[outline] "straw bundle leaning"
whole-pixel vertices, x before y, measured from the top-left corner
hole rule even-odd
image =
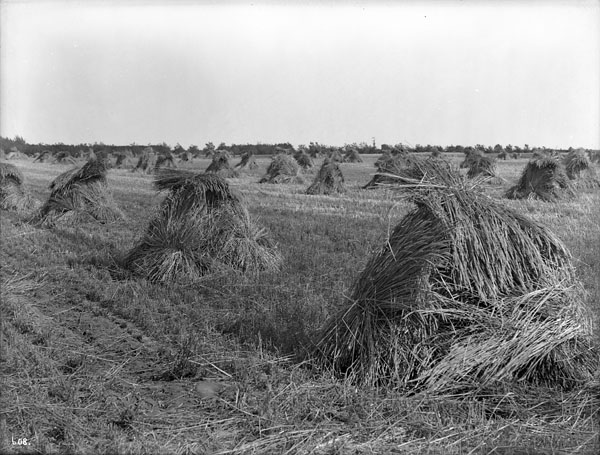
[[[169,283],[184,280],[194,280],[204,275],[231,268],[243,272],[257,272],[263,270],[277,270],[281,262],[281,256],[265,230],[257,225],[251,217],[237,194],[232,191],[224,179],[216,174],[198,174],[188,171],[162,170],[155,178],[156,189],[169,191],[156,216],[150,223],[140,242],[128,253],[123,262],[125,267],[153,282]]]
[[[295,160],[302,169],[307,169],[312,167],[313,163],[311,158],[307,153],[302,150],[299,150],[293,155]]]
[[[344,177],[337,163],[326,159],[323,163],[311,186],[307,189],[306,193],[316,195],[325,194],[342,193],[345,191],[344,182]]]
[[[344,157],[343,157],[338,149],[335,149],[330,152],[327,157],[330,161],[335,162],[342,162],[344,161]]]
[[[158,159],[157,155],[151,147],[146,147],[138,158],[138,160],[131,172],[140,172],[148,174],[154,172],[156,164]]]
[[[241,161],[235,165],[235,168],[238,168],[242,169],[246,168],[252,170],[258,168],[258,164],[252,152],[244,152],[241,157]]]
[[[467,176],[469,178],[474,178],[479,176],[484,177],[496,177],[496,165],[495,160],[491,157],[480,154],[472,154],[469,160]]]
[[[390,183],[396,183],[399,181],[392,176],[394,175],[401,174],[411,167],[412,163],[417,160],[422,160],[423,158],[413,156],[405,152],[393,154],[386,152],[375,162],[375,167],[377,168],[377,172],[367,184],[362,188],[367,189],[372,189]],[[426,158],[430,160],[438,160],[435,158]]]
[[[285,154],[277,154],[272,160],[267,169],[266,173],[258,183],[271,183],[275,184],[282,183],[287,183],[295,181],[299,183],[300,169],[298,164],[294,158]]]
[[[107,164],[105,160],[96,159],[86,162],[82,167],[72,169],[61,174],[50,184],[51,193],[49,198],[32,221],[53,226],[56,222],[68,221],[74,223],[80,221],[93,219],[102,222],[114,222],[124,219],[124,215],[116,204],[108,187],[106,178]]]
[[[343,158],[343,161],[347,163],[362,163],[363,161],[358,151],[354,148],[349,148],[346,152]]]
[[[229,154],[225,152],[218,151],[213,154],[211,163],[207,168],[205,172],[208,173],[214,173],[224,178],[238,178],[238,172],[230,165],[229,158]]]
[[[464,153],[465,155],[464,160],[460,163],[460,168],[468,168],[472,165],[470,164],[479,157],[483,156],[480,150],[475,149],[471,148],[467,148]]]
[[[154,171],[155,171],[161,168],[173,168],[177,167],[175,161],[173,154],[170,152],[165,152],[167,153],[162,153],[157,157],[156,162],[154,166]]]
[[[539,199],[544,201],[553,202],[562,199],[570,198],[574,195],[574,191],[563,166],[558,160],[557,156],[541,155],[537,155],[532,158],[526,166],[517,184],[507,190],[505,197],[512,199]]]
[[[55,163],[56,161],[55,157],[54,156],[50,151],[46,150],[39,153],[39,154],[34,160],[34,162],[49,163]]]
[[[23,175],[17,167],[8,163],[0,162],[0,210],[14,211],[21,213],[25,212],[36,207],[39,202],[28,193],[23,187],[24,179]]]
[[[117,152],[114,167],[117,168],[125,168],[133,166],[133,153],[129,150],[125,150],[127,151]]]
[[[379,252],[369,261],[352,288],[346,308],[326,322],[317,345],[317,357],[336,372],[362,383],[421,389],[431,393],[474,393],[482,388],[519,382],[569,388],[589,381],[598,364],[590,318],[581,298],[581,286],[575,277],[569,253],[559,239],[546,227],[519,214],[477,191],[468,188],[459,173],[434,160],[418,160],[406,175],[422,176],[417,179],[399,175],[400,184],[396,187],[408,193],[416,208],[402,219]]]

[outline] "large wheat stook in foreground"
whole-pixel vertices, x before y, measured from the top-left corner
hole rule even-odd
[[[592,334],[591,320],[582,298],[582,287],[575,277],[569,252],[550,230],[473,189],[443,161],[414,159],[411,165],[395,175],[398,187],[416,206],[394,229],[385,245],[370,260],[352,288],[345,309],[327,321],[317,345],[317,356],[338,373],[363,383],[423,389],[433,393],[472,390],[504,383],[521,382],[571,388],[590,379],[598,365]],[[386,180],[395,177],[386,173]]]

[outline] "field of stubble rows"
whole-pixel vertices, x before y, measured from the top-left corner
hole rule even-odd
[[[506,454],[595,453],[598,448],[598,424],[583,409],[565,409],[562,416],[549,418],[528,408],[508,415],[489,414],[482,403],[460,401],[451,397],[405,396],[399,391],[359,388],[312,367],[305,356],[323,322],[343,304],[344,297],[372,253],[384,242],[389,231],[411,208],[390,189],[361,190],[373,172],[376,156],[366,156],[364,163],[340,164],[348,191],[338,196],[311,196],[304,194],[319,166],[305,174],[305,184],[257,184],[270,159],[259,158],[260,167],[228,182],[241,192],[250,210],[271,233],[285,259],[281,270],[250,277],[231,272],[207,277],[192,285],[156,285],[122,271],[119,261],[140,236],[164,196],[152,188],[152,177],[115,169],[109,171],[109,186],[128,220],[104,225],[92,222],[44,229],[32,226],[19,215],[3,211],[0,223],[2,241],[3,371],[3,452],[26,453],[365,453]],[[596,318],[600,315],[600,191],[579,194],[575,200],[553,203],[505,200],[504,204],[548,226],[567,245],[587,294],[586,299]],[[48,183],[70,167],[22,161],[13,162],[24,172],[27,186],[40,201],[49,197]],[[527,159],[499,161],[501,184],[484,186],[486,192],[496,198],[517,179]],[[186,168],[204,170],[209,159],[184,164]],[[463,157],[452,156],[456,165]]]

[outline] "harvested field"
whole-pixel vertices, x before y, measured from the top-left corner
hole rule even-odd
[[[568,200],[503,199],[505,192],[518,181],[529,158],[508,159],[495,163],[500,182],[483,186],[467,207],[499,214],[479,221],[490,226],[485,236],[470,237],[468,225],[449,229],[449,237],[434,236],[432,262],[440,270],[436,257],[447,260],[449,252],[468,254],[473,237],[483,242],[471,268],[427,274],[422,284],[437,283],[432,290],[472,308],[460,325],[461,306],[446,315],[461,335],[472,328],[474,344],[451,344],[435,331],[448,361],[432,365],[429,376],[408,394],[404,386],[359,384],[310,357],[326,324],[346,309],[354,286],[388,242],[395,246],[394,227],[410,227],[398,241],[429,239],[434,232],[415,225],[439,218],[419,218],[426,207],[447,207],[445,196],[431,189],[432,200],[422,210],[395,185],[362,189],[372,180],[378,155],[362,155],[363,163],[336,163],[344,175],[345,193],[333,195],[306,195],[306,185],[295,180],[273,186],[257,183],[271,165],[271,156],[254,155],[257,168],[229,181],[231,193],[242,193],[247,214],[268,232],[283,258],[279,269],[245,273],[241,264],[218,267],[190,282],[156,282],[122,267],[122,256],[140,242],[159,215],[171,184],[166,180],[158,193],[152,176],[117,168],[106,172],[106,181],[125,219],[109,225],[82,218],[73,229],[59,225],[41,230],[16,212],[2,212],[0,219],[2,266],[0,272],[4,366],[1,416],[6,423],[2,451],[18,453],[10,444],[11,438],[28,438],[33,451],[47,453],[412,453],[458,454],[469,453],[598,453],[598,379],[587,380],[585,367],[570,369],[580,358],[549,368],[540,367],[578,352],[578,342],[600,343],[600,212],[600,192],[597,188],[575,194]],[[556,325],[556,317],[547,317],[546,331],[563,335],[555,346],[539,345],[553,355],[525,366],[526,359],[538,359],[534,342],[544,335],[542,327],[531,332],[531,344],[517,338],[509,345],[515,350],[530,346],[506,370],[525,381],[515,386],[503,377],[501,365],[481,369],[482,379],[471,379],[481,364],[460,365],[459,358],[481,359],[487,347],[497,358],[506,335],[540,319],[540,314],[561,315],[570,332]],[[531,248],[514,248],[509,245],[512,229],[548,233],[539,255],[558,264],[565,280],[558,285],[543,267],[518,275],[502,265],[535,256]],[[33,197],[48,201],[51,181],[70,169],[68,165],[15,160]],[[591,336],[568,338],[588,325],[574,326],[581,303],[592,315]],[[211,159],[201,158],[186,164],[185,170],[197,175],[209,166]],[[505,259],[485,268],[501,238]],[[421,318],[441,319],[440,306],[429,314],[425,305],[419,307]],[[497,268],[511,271],[493,282],[482,278]],[[559,370],[581,386],[556,383]],[[445,153],[455,171],[464,155]],[[460,390],[448,386],[465,380],[469,387]],[[448,285],[447,293],[439,286],[443,277]],[[488,305],[476,305],[484,294]],[[314,166],[321,167],[325,158],[317,158]],[[467,169],[458,170],[466,182]]]

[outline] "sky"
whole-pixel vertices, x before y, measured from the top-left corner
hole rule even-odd
[[[600,148],[600,0],[453,1],[256,1],[28,1],[0,0],[0,136],[21,136],[31,143],[177,144],[203,146],[206,142],[307,144],[312,141],[332,145],[361,142],[450,145],[503,145]]]

